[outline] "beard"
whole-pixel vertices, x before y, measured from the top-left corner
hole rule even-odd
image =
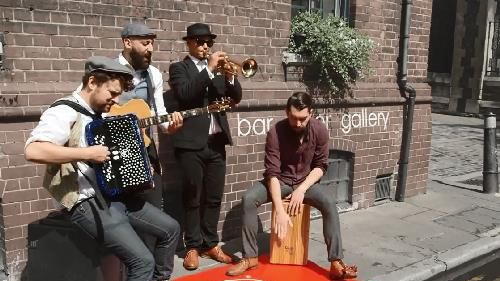
[[[137,70],[144,70],[148,68],[151,62],[151,59],[152,55],[150,52],[146,52],[144,55],[134,50],[130,51],[131,65]]]
[[[306,127],[292,127],[293,132],[298,136],[300,137],[304,135],[306,130],[305,131]]]

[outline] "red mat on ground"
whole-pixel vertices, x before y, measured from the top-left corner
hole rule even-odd
[[[310,261],[305,266],[291,265],[278,265],[269,263],[269,256],[259,256],[259,264],[257,268],[248,271],[240,276],[234,277],[226,276],[225,272],[231,265],[222,266],[207,270],[194,274],[174,279],[174,281],[280,281],[284,280],[289,281],[329,281],[329,268],[328,270]],[[345,279],[345,281],[359,281],[356,279]]]

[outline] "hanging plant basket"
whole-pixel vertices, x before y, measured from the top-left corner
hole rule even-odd
[[[355,29],[351,28],[343,19],[336,17],[332,15],[324,17],[321,14],[313,12],[303,12],[294,17],[292,21],[290,38],[288,51],[292,53],[303,55],[309,58],[311,65],[304,69],[304,80],[313,93],[321,93],[331,99],[344,99],[348,96],[352,96],[351,85],[368,73],[369,73],[369,64],[374,45],[373,41]],[[311,80],[316,75],[317,79]]]

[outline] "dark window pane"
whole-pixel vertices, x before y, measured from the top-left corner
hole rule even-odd
[[[347,202],[350,198],[351,186],[352,186],[354,162],[354,154],[350,152],[337,150],[330,150],[329,159],[329,166],[325,174],[322,179],[322,183],[336,189],[337,195],[337,202]]]
[[[344,18],[347,21],[349,21],[350,9],[350,0],[292,0],[291,11],[292,18],[302,11],[315,11],[320,13],[324,15],[332,14],[336,16]]]
[[[309,7],[308,0],[292,0],[291,13],[292,11],[292,18],[299,13],[303,11],[308,11],[309,9]]]

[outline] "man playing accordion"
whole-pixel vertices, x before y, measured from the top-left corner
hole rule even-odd
[[[110,159],[109,149],[103,145],[88,146],[85,136],[85,126],[95,119],[100,118],[100,114],[108,112],[113,104],[117,102],[121,93],[128,90],[132,84],[133,74],[130,69],[109,58],[103,57],[90,57],[86,63],[82,90],[64,98],[65,103],[55,104],[43,113],[40,121],[28,140],[25,149],[26,159],[34,162],[47,164],[44,185],[56,200],[67,208],[70,221],[107,248],[123,262],[127,268],[128,281],[169,280],[173,267],[173,258],[179,235],[180,229],[177,222],[159,209],[134,194],[113,200],[104,198],[97,187],[93,164],[100,164]],[[156,237],[157,241],[153,252],[149,251],[135,231],[147,233]],[[176,120],[170,126],[177,126],[180,121]]]

